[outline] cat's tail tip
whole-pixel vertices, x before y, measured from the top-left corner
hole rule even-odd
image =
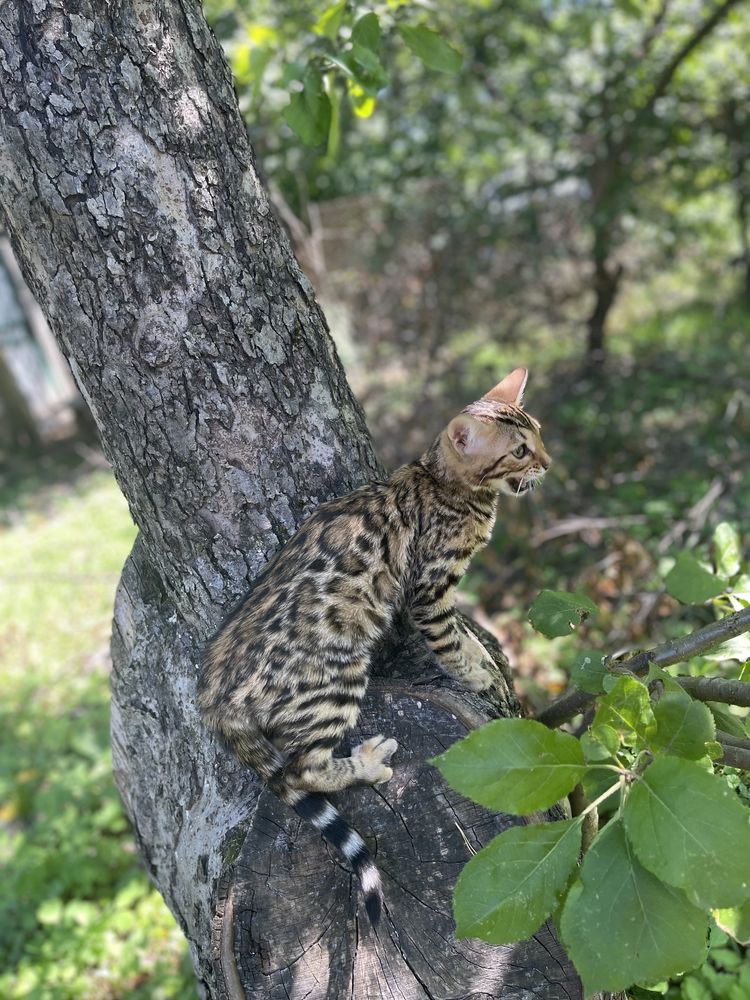
[[[364,897],[365,909],[374,928],[378,925],[383,907],[383,895],[381,875],[366,845],[361,837],[344,819],[333,805],[325,796],[319,793],[302,793],[299,798],[287,794],[285,798],[298,814],[312,824],[333,847],[349,862],[361,885]]]
[[[381,879],[379,871],[368,855],[368,864],[357,872],[358,877],[363,888],[365,909],[373,928],[377,929],[381,916],[384,903]]]

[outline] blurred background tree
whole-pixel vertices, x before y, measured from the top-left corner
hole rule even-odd
[[[748,98],[748,11],[739,0],[720,3],[683,0],[539,4],[535,2],[431,4],[428,23],[461,50],[464,62],[456,77],[440,75],[414,57],[397,30],[415,19],[412,5],[398,2],[380,6],[379,76],[361,67],[352,56],[352,27],[371,7],[248,3],[208,3],[207,11],[227,49],[260,161],[293,212],[307,222],[310,206],[355,194],[386,203],[379,250],[388,255],[402,230],[429,213],[431,274],[442,290],[426,298],[440,317],[443,303],[452,302],[448,332],[472,303],[505,312],[504,293],[543,301],[547,320],[564,308],[590,356],[603,352],[608,319],[625,280],[642,276],[642,267],[664,270],[673,266],[681,229],[685,228],[707,188],[726,205],[743,186],[742,121],[737,117]],[[306,149],[291,132],[276,127],[293,88],[313,63],[322,69],[333,112],[318,144]],[[737,207],[737,232],[728,231],[730,253],[712,255],[716,268],[730,267],[747,240],[747,208]],[[430,206],[420,194],[415,181],[430,186]],[[508,256],[516,256],[516,267],[507,272]],[[369,84],[368,101],[358,97]]]
[[[554,465],[541,493],[522,503],[504,505],[494,541],[461,590],[462,604],[497,633],[513,661],[523,697],[537,709],[564,685],[574,653],[566,638],[540,644],[524,620],[529,603],[541,586],[585,590],[605,611],[581,630],[591,647],[634,646],[684,632],[712,618],[711,608],[681,611],[660,585],[677,546],[703,555],[714,524],[727,519],[749,538],[750,459],[750,4],[745,0],[526,0],[414,3],[303,3],[298,0],[206,0],[205,10],[226,50],[261,171],[325,309],[351,384],[364,404],[379,451],[388,467],[413,457],[455,408],[516,363],[530,366],[529,408],[541,418]],[[0,856],[16,874],[0,904],[0,992],[11,997],[189,996],[189,973],[180,972],[178,934],[136,865],[106,771],[106,632],[116,576],[132,536],[125,507],[71,414],[83,409],[45,342],[4,248],[0,278],[0,669],[7,694],[5,743],[0,761]],[[59,848],[73,830],[86,860],[86,878],[73,877],[75,860]],[[67,782],[83,760],[94,777],[76,779],[78,806]],[[435,31],[441,43],[413,35],[414,27]],[[725,675],[741,676],[745,650]],[[105,538],[106,558],[90,560]],[[71,618],[87,622],[71,637]],[[149,921],[158,933],[147,947]]]

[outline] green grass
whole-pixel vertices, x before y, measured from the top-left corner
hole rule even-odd
[[[0,519],[0,683],[4,692],[0,712],[0,847],[0,997],[48,1000],[127,998],[189,1000],[195,993],[183,938],[167,908],[139,866],[129,829],[112,781],[109,742],[108,645],[112,608],[118,576],[136,533],[124,500],[108,472],[84,475],[69,462],[40,460],[33,468],[28,463],[0,481],[3,515]],[[50,486],[50,476],[64,479]]]

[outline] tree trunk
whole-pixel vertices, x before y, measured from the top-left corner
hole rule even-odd
[[[730,152],[730,169],[735,196],[737,222],[740,241],[741,252],[738,264],[742,271],[743,290],[746,302],[750,305],[750,139],[747,134],[750,121],[745,108],[740,106],[737,100],[732,98],[726,101],[723,107],[723,123]]]
[[[6,447],[12,451],[38,447],[41,442],[34,413],[19,384],[6,354],[8,339],[15,340],[20,336],[26,338],[25,318],[9,270],[0,255],[0,447]]]
[[[6,444],[11,450],[36,449],[41,443],[35,419],[27,401],[17,384],[16,379],[0,348],[0,419],[2,426],[0,433],[0,441]]]
[[[601,237],[598,232],[595,238],[593,287],[595,299],[592,312],[587,322],[587,360],[591,363],[600,363],[604,358],[606,350],[605,337],[607,319],[618,292],[623,272],[622,265],[612,266],[608,259],[608,249],[606,237]]]
[[[62,357],[44,316],[36,300],[30,292],[21,274],[8,239],[4,236],[0,236],[0,261],[5,269],[30,333],[37,345],[49,369],[56,388],[56,397],[61,405],[68,405],[80,398],[68,366]]]
[[[103,6],[90,0],[0,2],[0,203],[16,254],[75,373],[140,531],[118,589],[114,623],[112,734],[115,775],[145,864],[188,937],[197,975],[207,997],[377,998],[382,997],[581,997],[580,984],[548,927],[522,946],[499,948],[453,939],[449,900],[453,882],[470,849],[510,822],[471,805],[446,789],[425,759],[494,712],[518,712],[501,652],[494,706],[442,680],[421,641],[404,624],[383,651],[361,723],[361,733],[389,732],[400,740],[396,778],[384,788],[347,793],[341,806],[375,847],[384,876],[388,913],[378,937],[360,923],[350,874],[331,859],[320,839],[270,796],[203,728],[193,704],[201,644],[270,556],[320,501],[348,490],[379,472],[360,410],[351,395],[321,315],[259,184],[227,68],[195,0],[128,0]]]

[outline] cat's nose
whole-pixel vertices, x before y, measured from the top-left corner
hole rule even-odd
[[[546,471],[550,467],[551,463],[551,458],[545,451],[537,456],[538,461],[542,468]]]

